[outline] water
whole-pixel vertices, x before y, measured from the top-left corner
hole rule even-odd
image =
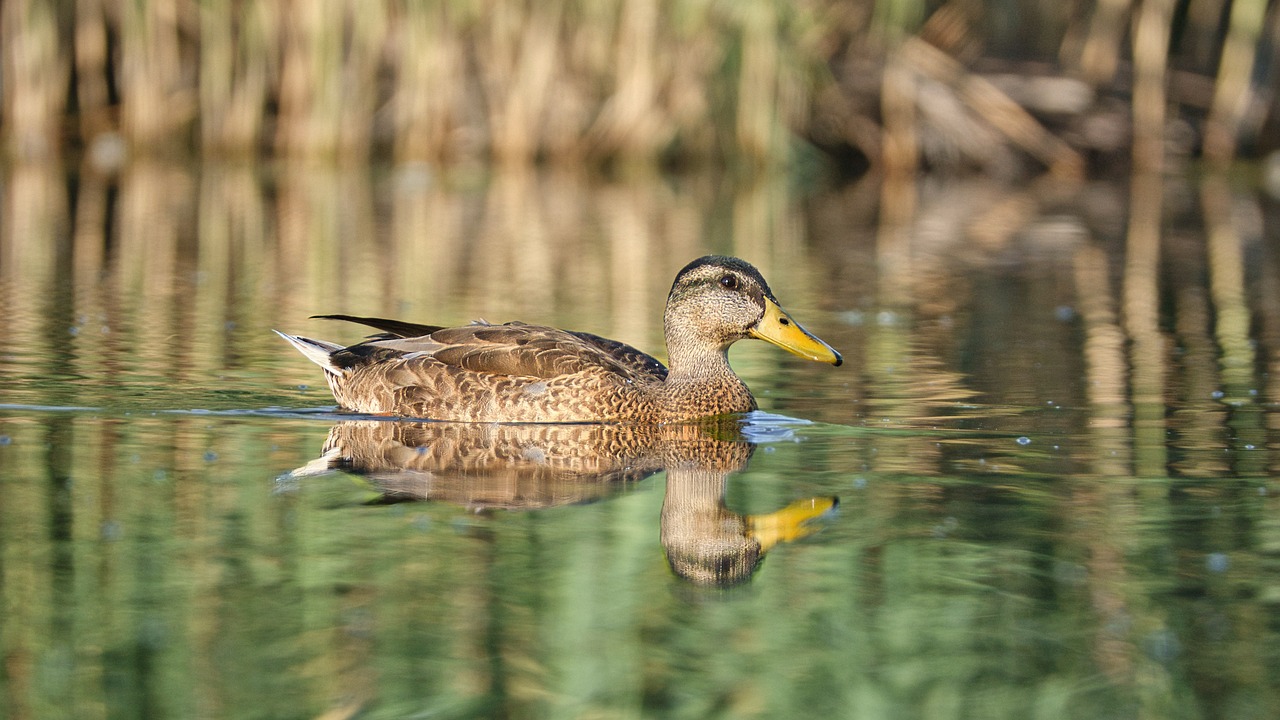
[[[569,176],[436,177],[416,172],[140,165],[111,180],[28,166],[0,175],[0,595],[0,712],[9,717],[1073,717],[1270,718],[1280,714],[1278,465],[1280,304],[1276,206],[1212,178],[1009,188],[925,183],[911,202],[874,184],[802,193],[780,182],[741,186],[706,178],[619,183]],[[527,319],[595,332],[661,351],[661,303],[676,268],[706,251],[739,254],[760,266],[785,308],[847,357],[840,369],[805,362],[758,342],[734,348],[732,361],[757,394],[763,412],[722,424],[647,430],[414,424],[336,414],[317,370],[269,329],[354,341],[360,330],[306,317],[329,311],[436,322]]]

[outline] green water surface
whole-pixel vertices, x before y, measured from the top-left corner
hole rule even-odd
[[[1276,208],[1245,190],[1231,190],[1232,212],[1219,217],[1201,186],[1169,180],[1153,255],[1129,222],[1127,186],[1089,185],[1051,193],[970,185],[921,188],[916,213],[901,226],[880,221],[874,187],[797,193],[785,184],[726,188],[711,182],[622,184],[572,179],[415,182],[401,174],[159,167],[93,180],[46,168],[12,168],[3,178],[0,281],[0,715],[16,718],[616,718],[1271,718],[1280,715],[1280,453],[1280,278]],[[845,368],[813,365],[756,342],[731,356],[767,411],[671,438],[645,438],[629,459],[582,473],[556,453],[587,453],[582,437],[495,428],[421,428],[336,414],[316,368],[270,333],[271,328],[354,342],[360,331],[306,318],[320,312],[385,315],[423,322],[525,319],[610,335],[661,355],[661,304],[675,269],[706,251],[738,254],[759,265],[792,315],[846,354]],[[489,449],[506,441],[517,465],[417,466],[462,443]],[[972,217],[1004,202],[1031,208],[1002,236]],[[803,517],[789,533],[774,532],[786,517]],[[321,459],[340,440],[343,461]]]

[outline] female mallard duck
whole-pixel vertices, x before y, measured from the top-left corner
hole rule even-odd
[[[384,331],[350,347],[278,333],[324,370],[330,388],[341,407],[358,412],[471,422],[667,422],[754,410],[757,404],[743,381],[731,370],[726,353],[731,344],[745,338],[761,338],[799,356],[839,366],[843,362],[839,353],[796,323],[778,304],[763,277],[753,266],[734,257],[707,256],[694,261],[678,273],[668,297],[664,319],[670,367],[626,344],[589,334],[514,322],[496,326],[483,322],[448,328],[381,319],[338,315],[318,316],[361,323]]]

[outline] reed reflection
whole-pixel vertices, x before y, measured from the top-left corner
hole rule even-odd
[[[428,501],[450,503],[483,513],[501,510],[533,510],[602,500],[625,492],[656,472],[666,470],[667,482],[660,523],[660,537],[670,566],[678,576],[699,586],[726,587],[749,581],[771,547],[809,535],[818,527],[811,522],[834,510],[838,497],[802,498],[774,512],[756,515],[736,513],[724,503],[729,474],[744,470],[757,446],[743,435],[744,420],[729,418],[686,424],[652,425],[560,424],[489,424],[360,420],[338,422],[331,430],[320,457],[284,476],[288,483],[336,470],[363,476],[380,495],[374,502]]]

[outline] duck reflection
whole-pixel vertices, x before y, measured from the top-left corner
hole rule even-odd
[[[382,502],[425,501],[448,502],[478,511],[535,509],[594,501],[615,495],[660,470],[668,472],[659,533],[670,566],[678,576],[699,585],[728,587],[749,579],[773,545],[805,536],[815,529],[811,521],[833,510],[839,501],[834,497],[806,498],[772,513],[748,516],[730,511],[724,500],[728,475],[745,468],[756,446],[743,435],[743,419],[730,418],[662,426],[585,424],[484,424],[366,420],[338,422],[330,431],[322,456],[291,474],[295,477],[340,470],[365,477],[380,493]]]

